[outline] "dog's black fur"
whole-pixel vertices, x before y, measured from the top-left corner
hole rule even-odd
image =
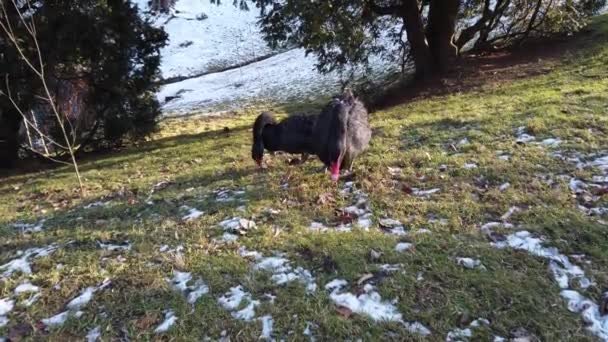
[[[369,146],[369,142],[371,138],[371,131],[368,120],[368,113],[363,103],[356,98],[351,92],[346,92],[340,96],[335,98],[324,108],[316,121],[314,131],[317,155],[326,166],[329,167],[332,174],[332,178],[337,178],[340,169],[351,169],[355,158]]]
[[[355,158],[368,147],[371,136],[371,131],[368,121],[368,113],[362,102],[355,97],[351,92],[346,92],[330,101],[323,109],[319,115],[293,115],[278,123],[271,114],[265,112],[258,116],[253,125],[253,135],[252,158],[261,166],[265,149],[271,151],[284,151],[289,153],[314,154],[331,170],[333,179],[337,179],[340,169],[351,169]]]
[[[264,112],[258,116],[253,125],[253,134],[252,157],[259,165],[261,165],[265,149],[272,152],[278,151],[282,151],[295,154],[316,154],[315,147],[312,140],[313,136],[313,130],[316,119],[316,116],[299,114],[290,116],[278,123],[270,113]]]

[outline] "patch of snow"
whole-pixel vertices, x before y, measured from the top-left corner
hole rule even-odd
[[[489,326],[490,322],[487,319],[479,318],[470,323],[468,327],[463,329],[457,328],[449,332],[446,337],[446,342],[453,342],[466,340],[472,337],[472,328],[477,328],[483,325]]]
[[[403,317],[393,302],[384,301],[373,285],[366,284],[363,289],[364,293],[357,296],[349,292],[342,292],[343,287],[347,285],[347,281],[340,279],[336,279],[325,285],[325,288],[331,291],[330,298],[337,306],[346,307],[354,313],[364,315],[377,322],[399,322],[405,325],[410,331],[414,331],[423,335],[427,335],[431,332],[421,324],[417,322],[411,323],[406,323],[403,319]]]
[[[315,325],[311,322],[306,322],[306,326],[303,332],[303,335],[309,337],[309,338],[311,341],[315,341],[315,339],[312,332],[312,330],[311,328]]]
[[[551,147],[555,147],[559,146],[562,142],[559,138],[549,138],[541,141],[541,144]]]
[[[401,242],[403,243],[398,243],[395,247],[395,251],[399,253],[401,253],[411,249],[413,246],[413,244],[409,243]]]
[[[101,338],[101,328],[100,326],[96,326],[96,327],[90,330],[89,331],[86,336],[87,342],[95,342]]]
[[[165,314],[164,321],[153,331],[158,334],[163,333],[167,331],[176,323],[178,318],[172,310],[169,310],[165,312]]]
[[[320,74],[315,69],[316,60],[312,55],[306,56],[305,49],[293,49],[263,60],[235,69],[219,73],[213,73],[175,83],[165,85],[157,95],[166,112],[183,113],[198,107],[212,107],[229,103],[235,107],[244,103],[258,101],[262,99],[281,102],[293,97],[304,99],[316,96],[320,93],[329,93],[337,91],[342,77],[338,73]],[[375,63],[376,71],[368,74],[381,77],[391,70],[381,63]],[[171,101],[165,102],[169,97],[177,97]]]
[[[32,285],[29,281],[27,281],[17,286],[14,291],[15,295],[18,295],[23,293],[34,292],[38,292],[40,287]]]
[[[232,202],[237,200],[236,196],[237,197],[242,197],[246,192],[242,190],[219,189],[214,192],[216,202],[224,203],[227,202]]]
[[[540,238],[533,237],[531,233],[527,231],[522,231],[509,235],[505,241],[492,244],[498,248],[504,248],[509,247],[520,250],[526,251],[532,255],[547,259],[549,260],[549,267],[557,283],[562,290],[560,295],[567,301],[568,309],[572,312],[579,313],[587,325],[587,329],[593,334],[604,341],[608,341],[608,315],[602,316],[599,310],[599,306],[591,300],[583,296],[578,292],[569,288],[571,280],[577,279],[583,288],[587,285],[592,284],[590,280],[586,278],[584,270],[578,266],[571,263],[567,256],[560,253],[555,247],[543,247],[544,241]]]
[[[330,297],[336,305],[345,307],[356,313],[368,316],[375,321],[397,321],[399,322],[403,320],[403,316],[391,302],[383,301],[378,293],[374,291],[374,287],[368,284],[364,288],[364,293],[358,296],[348,292],[341,292],[341,286],[333,289],[330,295]]]
[[[90,301],[93,297],[94,291],[95,293],[95,288],[91,287],[89,287],[82,291],[80,295],[72,300],[68,303],[67,308],[70,310],[78,310],[90,302]]]
[[[98,241],[97,243],[100,249],[101,248],[110,251],[127,251],[131,250],[132,246],[132,244],[128,241],[123,242],[119,244],[105,243]]]
[[[516,142],[521,144],[530,142],[535,140],[536,138],[533,136],[526,133],[525,132],[525,127],[522,126],[518,128],[516,134]]]
[[[111,201],[101,202],[102,201],[97,201],[95,202],[94,202],[84,206],[83,208],[85,209],[89,209],[102,207],[106,207],[110,205],[111,203]]]
[[[427,190],[421,190],[413,187],[412,192],[415,196],[428,196],[436,193],[440,191],[440,189],[439,188],[435,188]]]
[[[254,269],[260,271],[264,271],[272,273],[271,280],[278,285],[284,285],[291,282],[298,281],[302,284],[305,285],[307,293],[313,293],[317,290],[317,285],[311,272],[299,266],[295,268],[293,268],[287,259],[280,257],[266,257],[258,260],[257,264],[255,264]]]
[[[457,264],[463,266],[464,268],[471,269],[476,269],[485,270],[486,268],[479,259],[474,259],[466,257],[457,257],[456,260]]]
[[[596,183],[608,183],[608,176],[593,176],[592,179],[593,182]]]
[[[587,183],[584,182],[575,178],[571,178],[569,182],[569,186],[570,190],[577,194],[585,192],[588,187]]]
[[[402,223],[399,221],[394,219],[388,218],[384,218],[386,219],[381,219],[379,223],[380,223],[381,226],[389,228],[393,228],[395,227],[402,226]]]
[[[388,273],[395,272],[399,271],[403,269],[403,264],[384,264],[379,266],[379,269],[384,272]]]
[[[259,318],[262,322],[262,332],[260,338],[261,339],[271,340],[272,339],[273,327],[274,321],[270,315],[267,315]]]
[[[31,267],[29,261],[31,259],[48,256],[58,249],[57,244],[53,244],[48,246],[39,248],[31,248],[24,251],[19,251],[17,254],[19,257],[5,264],[0,266],[0,271],[3,271],[2,277],[7,278],[18,272],[28,275],[32,273]]]
[[[14,301],[9,299],[10,298],[3,298],[5,299],[0,299],[0,316],[5,316],[7,315],[13,310],[14,306]]]
[[[174,275],[173,279],[166,279],[171,285],[174,289],[180,292],[186,297],[189,304],[195,304],[198,299],[209,292],[208,286],[204,283],[202,279],[198,278],[192,285],[187,285],[192,281],[192,277],[191,273],[185,272],[174,271]]]
[[[478,168],[478,165],[475,163],[465,163],[463,166],[464,169],[474,169]]]
[[[255,251],[250,251],[245,247],[243,246],[239,248],[238,252],[241,257],[246,258],[253,258],[254,260],[258,260],[262,258],[263,257],[262,253]]]
[[[46,327],[50,327],[50,328],[63,326],[68,319],[72,313],[68,310],[46,319],[42,319],[41,321]]]
[[[80,295],[69,302],[66,307],[70,310],[75,311],[80,310],[84,306],[88,304],[92,299],[94,294],[98,291],[107,288],[111,283],[109,279],[105,279],[101,284],[95,287],[88,287],[82,291]]]
[[[309,228],[310,230],[324,232],[328,230],[329,228],[323,224],[322,223],[313,221],[310,225]]]
[[[499,190],[502,192],[506,191],[511,185],[511,184],[507,182],[500,185]]]
[[[222,237],[216,240],[217,242],[228,243],[232,243],[238,240],[239,236],[238,235],[226,232],[222,234]]]
[[[342,279],[334,279],[325,285],[325,289],[328,290],[333,291],[341,289],[347,285],[348,285],[348,282],[346,280]]]
[[[600,315],[599,307],[596,303],[585,297],[576,291],[572,290],[562,290],[561,295],[567,302],[568,310],[574,313],[579,313],[582,317],[584,322],[588,325],[586,329],[603,341],[608,341],[608,315]]]
[[[227,66],[245,62],[272,52],[265,42],[257,25],[258,15],[257,10],[253,8],[249,11],[242,11],[229,3],[218,6],[207,1],[191,0],[178,0],[171,15],[161,15],[156,18],[156,26],[164,28],[169,37],[168,45],[161,50],[162,59],[161,70],[163,77],[187,76],[201,72],[210,71],[221,66]],[[139,0],[141,10],[148,8],[147,1]]]
[[[255,222],[245,219],[238,217],[234,217],[220,222],[219,224],[225,231],[229,231],[236,232],[243,230],[255,229],[256,227]]]
[[[44,229],[44,224],[46,220],[43,219],[37,223],[33,224],[29,223],[16,223],[12,225],[15,229],[17,229],[22,233],[33,233],[42,232]]]
[[[198,209],[186,206],[182,206],[181,208],[189,213],[182,217],[182,221],[186,221],[186,222],[195,220],[204,215],[204,212],[198,210]]]
[[[469,139],[465,137],[466,138],[461,139],[457,144],[457,146],[462,146],[466,145],[470,143]]]
[[[242,286],[239,286],[231,288],[228,292],[223,295],[218,299],[218,303],[225,309],[232,312],[231,313],[232,316],[237,319],[248,321],[255,317],[255,307],[261,303],[257,300],[253,300],[251,294],[243,290]],[[242,310],[237,310],[241,305],[242,301],[249,304]]]
[[[357,225],[361,228],[367,231],[371,226],[373,224],[372,215],[371,213],[368,213],[362,216],[357,219]]]
[[[9,321],[7,317],[3,316],[0,316],[0,328],[4,327],[4,326],[8,325]],[[8,341],[2,337],[0,337],[0,342],[1,342]]]

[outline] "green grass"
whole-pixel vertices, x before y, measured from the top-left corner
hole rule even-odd
[[[241,285],[261,302],[256,316],[273,315],[275,337],[290,340],[308,340],[302,333],[309,322],[314,322],[313,334],[319,339],[410,340],[420,339],[396,323],[376,323],[361,315],[339,316],[323,285],[336,278],[347,279],[355,292],[358,278],[377,271],[380,264],[403,263],[405,272],[392,273],[375,282],[384,300],[398,299],[397,306],[406,319],[420,321],[432,331],[431,340],[444,340],[449,330],[466,327],[475,318],[488,318],[492,325],[473,330],[473,340],[490,340],[495,335],[508,337],[514,329],[523,328],[540,340],[595,340],[586,330],[579,315],[568,312],[544,260],[510,249],[496,250],[479,231],[480,224],[498,220],[512,205],[526,209],[511,218],[518,230],[525,229],[547,238],[547,244],[558,247],[563,254],[585,254],[592,263],[581,265],[597,285],[581,292],[597,301],[608,284],[608,231],[601,221],[581,213],[562,175],[588,178],[594,173],[548,155],[553,150],[587,153],[608,151],[608,17],[602,16],[591,25],[592,32],[577,39],[574,51],[565,53],[546,75],[486,86],[464,93],[420,100],[372,114],[374,136],[370,150],[355,163],[355,185],[369,195],[375,220],[386,217],[402,220],[412,233],[400,239],[384,234],[374,226],[369,232],[356,229],[349,233],[316,233],[307,229],[312,221],[336,223],[336,210],[350,203],[320,170],[317,160],[297,167],[287,165],[287,155],[273,156],[267,172],[257,172],[250,157],[250,125],[256,112],[211,119],[167,120],[159,134],[149,141],[113,154],[90,156],[80,162],[89,197],[81,200],[69,167],[9,176],[0,181],[0,265],[13,259],[17,250],[57,243],[63,247],[50,256],[33,260],[31,276],[16,274],[0,283],[0,298],[13,297],[13,289],[26,278],[41,288],[41,299],[28,309],[18,305],[9,315],[10,323],[0,330],[0,337],[26,330],[25,339],[79,340],[94,326],[100,326],[104,340],[121,338],[183,340],[218,339],[223,331],[234,340],[256,340],[261,332],[261,322],[236,321],[216,300],[233,286]],[[269,256],[282,251],[296,265],[312,270],[320,290],[309,296],[298,283],[277,287],[264,272],[252,272],[251,263],[236,252],[241,245]],[[71,319],[64,327],[44,332],[36,322],[59,313],[83,288],[98,284],[105,278],[112,279],[112,288],[97,293],[80,319]],[[211,291],[192,306],[166,282],[174,270],[187,271],[205,280]],[[223,234],[217,223],[233,215],[252,219],[259,225],[233,244],[222,245],[213,241]],[[558,137],[565,141],[558,148],[514,144],[514,130],[522,125],[539,139]],[[246,202],[216,203],[212,192],[220,188],[244,189]],[[19,221],[33,222],[46,217],[44,232],[20,235],[10,224]],[[97,247],[97,241],[127,241],[134,243],[131,252],[109,252]],[[163,335],[152,333],[169,308],[179,317],[175,326]],[[468,270],[456,264],[454,257],[478,257],[488,270]],[[193,222],[182,222],[184,204],[207,213]],[[404,188],[442,189],[428,198],[411,196]],[[158,252],[161,245],[184,246],[183,258]],[[399,254],[393,250],[398,241],[413,242],[414,250]],[[83,209],[84,204],[111,198],[108,207]],[[319,204],[319,195],[329,192],[337,201]],[[151,193],[152,186],[166,179],[169,186]],[[390,176],[387,167],[402,167],[401,176]],[[471,143],[454,149],[450,146],[467,137]],[[497,150],[511,155],[511,161],[497,159]],[[277,296],[273,305],[262,298],[267,292]],[[429,222],[430,216],[445,219],[447,224]],[[556,184],[548,186],[540,176],[552,177]],[[369,256],[372,250],[383,253],[378,261]],[[507,181],[512,186],[502,193],[497,188]],[[477,169],[463,169],[463,163],[477,163]],[[267,208],[280,210],[279,214],[265,214]],[[419,229],[429,229],[431,234],[414,234]]]

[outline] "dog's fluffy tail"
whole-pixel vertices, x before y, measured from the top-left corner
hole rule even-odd
[[[254,123],[252,131],[253,135],[252,157],[256,162],[260,163],[263,156],[264,148],[263,138],[263,134],[265,126],[277,124],[272,114],[266,112],[262,112],[256,119]]]

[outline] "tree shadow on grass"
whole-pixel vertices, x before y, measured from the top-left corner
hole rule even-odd
[[[79,168],[82,173],[92,170],[108,168],[114,167],[121,164],[132,163],[145,157],[154,152],[161,152],[164,150],[181,146],[186,146],[204,140],[224,140],[235,135],[241,134],[251,128],[247,125],[243,125],[232,128],[227,131],[221,129],[195,134],[188,134],[161,138],[131,146],[121,150],[117,149],[98,152],[83,153],[79,159]],[[24,182],[31,178],[41,176],[45,173],[50,172],[57,176],[61,176],[74,173],[71,167],[38,159],[21,160],[19,167],[12,170],[0,170],[0,188],[5,187],[10,187]],[[233,140],[228,140],[215,146],[216,150],[231,146]],[[9,190],[11,189],[0,190],[0,195]]]

